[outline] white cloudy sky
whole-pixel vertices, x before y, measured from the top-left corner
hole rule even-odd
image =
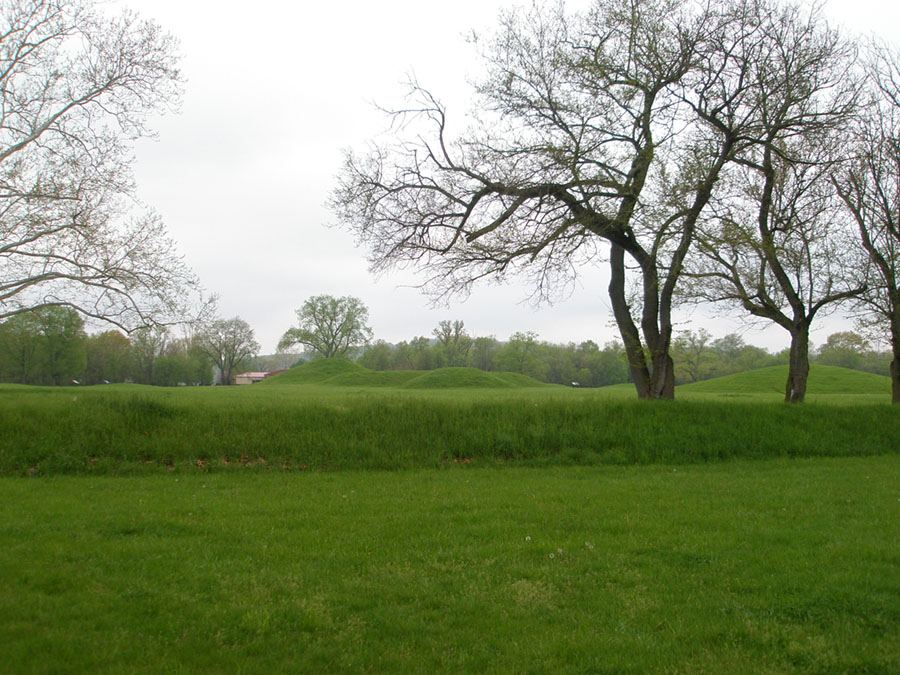
[[[472,30],[490,30],[500,10],[518,0],[456,0],[453,4],[418,0],[273,1],[253,3],[219,0],[126,0],[123,4],[156,21],[180,39],[186,90],[180,111],[157,120],[158,140],[141,142],[137,149],[137,175],[140,198],[161,213],[186,258],[209,291],[218,294],[222,317],[242,316],[253,327],[265,353],[272,352],[279,337],[294,321],[294,311],[311,294],[356,295],[368,305],[375,337],[393,342],[429,333],[441,318],[463,319],[472,334],[506,338],[517,330],[534,330],[544,339],[561,342],[591,339],[601,343],[614,337],[603,270],[585,269],[575,294],[538,309],[523,302],[527,287],[481,285],[468,300],[436,309],[400,275],[376,279],[368,272],[364,251],[356,248],[349,233],[327,227],[334,219],[324,206],[346,147],[359,147],[386,128],[386,119],[372,104],[393,105],[401,99],[403,82],[411,71],[446,102],[451,114],[464,112],[468,80],[477,75],[477,62],[465,36]],[[891,35],[900,27],[900,4],[892,0],[829,0],[828,13],[853,30]],[[705,326],[717,336],[743,327],[738,317],[730,322],[696,313],[684,318],[680,328]],[[746,333],[746,341],[777,350],[789,344],[783,330]],[[813,334],[817,343],[842,325],[832,318]],[[582,6],[586,0],[572,0],[570,6]]]

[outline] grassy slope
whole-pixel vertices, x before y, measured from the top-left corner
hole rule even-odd
[[[680,386],[677,391],[684,392],[729,395],[775,393],[783,396],[788,372],[787,366],[773,366]],[[808,395],[862,394],[883,396],[889,399],[891,388],[889,377],[832,366],[812,366],[808,382]]]
[[[679,463],[743,457],[872,455],[897,452],[900,421],[887,396],[875,398],[880,404],[786,406],[774,395],[733,400],[721,395],[695,394],[673,402],[648,402],[598,391],[549,387],[537,388],[354,389],[324,385],[163,389],[125,386],[35,389],[0,387],[0,474],[127,473],[158,470],[162,466],[197,471],[250,465],[268,469],[405,469],[433,467],[465,458],[478,464],[525,463],[532,465],[577,464]],[[842,395],[831,398],[841,402],[854,396]]]
[[[549,386],[523,375],[512,373],[491,373],[468,367],[450,367],[427,371],[373,371],[344,359],[321,359],[297,366],[261,382],[267,386],[294,384],[316,384],[325,386],[350,387],[399,387],[415,389],[501,388],[545,387]]]
[[[300,365],[263,381],[266,386],[292,384],[332,386],[424,389],[553,387],[521,374],[484,372],[473,368],[443,368],[431,371],[372,371],[345,359],[322,359]],[[774,366],[684,385],[677,388],[680,393],[732,396],[752,394],[768,394],[783,395],[787,372],[787,366]],[[890,381],[888,377],[831,366],[812,366],[807,393],[812,397],[827,395],[857,395],[890,396]],[[621,384],[603,388],[604,393],[632,394],[634,390],[632,384]]]
[[[900,520],[896,476],[900,474],[900,456],[804,461],[735,462],[700,466],[450,470],[405,473],[155,475],[129,478],[65,477],[30,480],[0,479],[0,652],[4,672],[565,672],[670,673],[900,672]]]
[[[372,371],[348,360],[335,358],[333,359],[320,359],[296,366],[278,374],[265,379],[257,385],[268,386],[286,384],[318,384],[337,376],[356,375]]]

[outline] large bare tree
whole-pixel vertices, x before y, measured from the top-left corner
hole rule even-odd
[[[789,368],[785,389],[785,401],[797,403],[804,401],[809,371],[809,337],[814,318],[836,308],[839,303],[858,296],[865,290],[864,278],[848,273],[848,253],[852,248],[842,209],[837,204],[829,179],[834,163],[815,159],[805,152],[808,162],[796,162],[773,155],[764,160],[765,172],[746,167],[730,176],[735,193],[715,206],[715,215],[701,225],[698,248],[701,255],[692,261],[694,283],[687,285],[688,292],[699,298],[739,306],[754,316],[781,326],[790,334]],[[805,145],[814,143],[807,139],[800,142]]]
[[[0,319],[44,306],[65,305],[130,330],[138,326],[173,322],[183,317],[187,298],[197,289],[197,281],[181,259],[158,216],[145,211],[133,198],[132,141],[148,134],[147,117],[178,101],[180,86],[175,40],[154,24],[127,13],[108,18],[95,9],[92,0],[3,0],[0,4]]]
[[[851,214],[858,233],[857,242],[865,255],[869,286],[859,305],[864,317],[881,336],[888,334],[893,356],[890,366],[893,403],[900,403],[900,53],[883,45],[873,45],[868,53],[867,68],[873,97],[860,117],[854,144],[847,149],[852,158],[833,178],[834,186]]]
[[[691,263],[696,276],[690,292],[706,300],[736,304],[752,314],[782,326],[791,336],[789,370],[785,391],[785,401],[803,402],[809,369],[809,333],[814,317],[865,290],[864,282],[845,274],[848,241],[841,211],[828,178],[843,158],[841,147],[857,109],[862,82],[853,69],[855,46],[826,24],[817,6],[787,5],[770,9],[762,24],[769,39],[752,72],[758,83],[760,116],[757,133],[724,174],[709,214],[700,229],[700,256]]]
[[[431,93],[414,83],[411,96],[419,105],[395,112],[398,129],[393,143],[376,146],[364,157],[349,153],[332,201],[339,220],[368,246],[375,271],[407,265],[426,271],[426,286],[440,297],[469,291],[476,280],[519,272],[532,276],[536,297],[545,298],[572,280],[580,268],[606,258],[610,271],[609,297],[639,397],[670,398],[675,394],[671,348],[674,295],[701,216],[725,167],[759,139],[764,127],[766,88],[782,86],[762,75],[772,40],[782,28],[778,4],[767,0],[713,0],[702,5],[679,0],[598,0],[591,11],[575,16],[558,7],[537,6],[530,12],[505,14],[499,32],[484,52],[486,75],[479,86],[480,104],[469,129],[452,135],[445,107]]]

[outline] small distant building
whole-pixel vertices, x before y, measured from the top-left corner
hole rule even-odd
[[[268,377],[285,371],[283,368],[278,370],[264,372],[258,371],[241,373],[235,376],[235,385],[249,385],[263,380]]]
[[[269,373],[267,372],[245,372],[235,376],[235,385],[249,385],[261,381],[267,377]]]

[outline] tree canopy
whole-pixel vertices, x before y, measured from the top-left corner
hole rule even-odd
[[[226,385],[233,384],[236,370],[240,368],[259,352],[260,346],[255,339],[253,330],[248,323],[239,317],[228,319],[218,319],[210,322],[201,329],[195,337],[196,346],[220,372],[221,384]]]
[[[695,242],[698,225],[719,194],[720,179],[735,166],[761,166],[786,143],[840,123],[852,105],[842,93],[854,83],[846,68],[847,47],[825,24],[820,9],[765,0],[714,0],[703,5],[680,0],[597,1],[587,13],[569,13],[560,4],[509,11],[482,50],[484,69],[469,127],[458,132],[440,98],[413,81],[410,106],[393,112],[396,133],[364,155],[349,152],[331,201],[339,221],[366,244],[375,270],[411,265],[425,272],[425,287],[438,296],[468,292],[477,280],[522,272],[532,278],[535,297],[546,298],[570,284],[582,266],[607,261],[610,275],[609,298],[639,397],[673,397],[674,371],[670,352],[676,291]]]
[[[91,0],[26,0],[0,3],[0,319],[41,307],[68,306],[86,316],[104,319],[128,330],[144,325],[175,322],[186,317],[190,301],[198,298],[199,284],[178,253],[158,215],[141,208],[134,195],[133,140],[149,135],[148,116],[178,103],[181,84],[175,40],[157,25],[127,12],[111,17],[100,12]]]
[[[278,349],[282,353],[300,344],[311,350],[315,355],[327,358],[334,357],[345,357],[353,350],[366,344],[372,339],[372,331],[368,324],[368,309],[359,298],[347,296],[338,298],[328,295],[312,296],[296,311],[298,326],[290,328],[286,331],[279,342]]]

